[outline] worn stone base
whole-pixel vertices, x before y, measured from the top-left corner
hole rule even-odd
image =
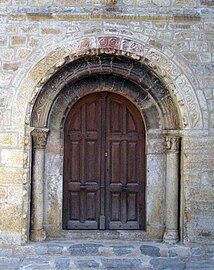
[[[166,243],[173,244],[178,242],[179,241],[179,237],[178,232],[177,230],[169,230],[164,233],[163,241]]]
[[[83,239],[94,240],[113,240],[111,239],[120,240],[125,240],[129,241],[133,240],[144,241],[157,241],[161,242],[162,241],[165,228],[163,227],[156,227],[148,226],[147,231],[137,230],[62,230],[54,226],[46,226],[44,227],[47,233],[47,237],[54,239],[62,238],[66,240]]]
[[[158,269],[171,269],[175,270],[186,269],[214,269],[214,246],[186,246],[179,244],[171,245],[163,243],[153,242],[131,241],[98,241],[80,240],[70,241],[62,239],[57,241],[50,240],[43,243],[30,243],[24,246],[8,246],[0,247],[0,269],[18,269],[75,269],[145,269],[149,270]]]
[[[46,238],[46,234],[45,230],[41,229],[43,230],[33,230],[31,231],[31,235],[30,237],[32,241],[39,242],[43,242]]]

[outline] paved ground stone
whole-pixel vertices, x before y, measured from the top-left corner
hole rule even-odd
[[[201,248],[197,247],[193,247],[195,248],[192,248],[191,253],[193,256],[198,256],[205,255],[205,251]]]
[[[206,253],[209,255],[214,256],[214,246],[208,246],[206,249]]]
[[[10,269],[11,270],[15,270],[19,269],[19,267],[21,260],[18,258],[1,257],[0,257],[0,269],[2,270],[6,270]]]
[[[155,259],[151,259],[150,263],[154,268],[156,270],[180,270],[185,269],[185,262],[184,262],[179,258],[153,258]]]
[[[56,270],[57,269],[64,269],[69,268],[70,264],[70,259],[68,258],[56,258],[55,263]]]
[[[57,245],[48,245],[48,254],[53,255],[59,254],[63,254],[63,246]]]
[[[141,245],[140,248],[142,254],[154,257],[158,257],[162,256],[160,254],[160,249],[158,247],[147,245]]]
[[[48,249],[46,245],[37,245],[39,246],[35,246],[35,250],[36,254],[41,255],[48,254]]]
[[[113,249],[114,254],[118,256],[125,255],[129,254],[133,252],[134,248],[133,246],[121,246],[123,247],[119,246],[114,246]]]
[[[189,258],[186,263],[186,268],[189,270],[199,269],[201,270],[210,269],[214,269],[214,258],[201,258],[201,259],[194,257],[196,258]]]
[[[97,261],[91,260],[79,260],[75,262],[75,266],[76,265],[81,269],[92,269],[90,268],[95,269],[99,269],[99,263],[95,262]]]
[[[99,255],[99,247],[100,247],[104,246],[100,244],[93,244],[89,243],[91,244],[81,244],[73,245],[69,247],[69,251],[71,256],[91,256]]]
[[[136,269],[141,269],[141,260],[137,259],[104,259],[103,258],[102,263],[107,269]]]
[[[32,269],[36,267],[41,269],[49,269],[51,266],[50,261],[51,263],[50,257],[33,256],[28,256],[30,257],[26,257],[21,264],[21,266],[23,270],[25,269],[29,269],[33,268]]]
[[[13,249],[0,249],[0,257],[7,257],[11,256],[13,251],[11,250]]]
[[[173,252],[172,253],[173,255],[173,253],[177,256],[182,257],[186,257],[191,256],[191,252],[190,248],[186,247],[182,245],[174,245],[176,246],[171,245],[169,251]]]

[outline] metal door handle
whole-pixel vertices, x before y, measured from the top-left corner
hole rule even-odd
[[[80,184],[80,189],[86,189],[87,188],[86,184]]]
[[[125,184],[122,184],[121,188],[124,192],[125,191],[128,189],[128,186]]]

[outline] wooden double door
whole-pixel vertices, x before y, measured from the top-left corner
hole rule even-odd
[[[71,109],[66,119],[64,131],[64,178],[63,219],[63,229],[145,229],[145,223],[145,134],[145,130],[141,115],[134,105],[127,99],[119,95],[108,92],[97,92],[99,93],[90,94],[79,100]]]

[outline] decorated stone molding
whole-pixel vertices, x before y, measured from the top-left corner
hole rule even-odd
[[[186,65],[182,63],[175,64],[180,60],[173,61],[174,52],[168,49],[168,53],[161,52],[156,49],[149,49],[147,40],[141,39],[137,39],[139,33],[132,33],[132,36],[128,37],[124,37],[119,35],[115,36],[108,36],[104,35],[96,36],[88,36],[84,33],[85,38],[64,38],[61,42],[56,44],[56,48],[52,50],[49,54],[45,55],[38,52],[37,62],[33,67],[29,67],[29,73],[23,74],[24,80],[21,82],[19,90],[20,94],[17,95],[18,99],[17,104],[24,103],[23,97],[29,96],[29,98],[33,101],[49,78],[68,60],[72,61],[84,55],[99,55],[103,53],[122,56],[123,54],[132,59],[137,59],[140,63],[144,63],[150,67],[164,83],[169,90],[171,95],[175,95],[175,99],[179,108],[184,128],[202,128],[203,122],[200,107],[198,103],[196,95],[193,88],[188,79],[182,71],[186,69],[180,67]],[[15,110],[19,114],[24,114],[24,110],[16,105]],[[28,91],[30,87],[33,91]]]
[[[69,62],[47,82],[45,86],[40,93],[35,102],[31,119],[31,125],[35,126],[44,127],[48,125],[48,118],[50,109],[51,109],[53,100],[59,95],[61,90],[70,85],[71,93],[75,90],[76,96],[80,97],[83,93],[72,88],[71,86],[82,79],[89,77],[93,74],[100,77],[103,72],[116,76],[121,79],[126,78],[127,82],[130,81],[135,82],[137,88],[142,88],[138,91],[139,95],[152,96],[154,101],[160,109],[164,119],[163,127],[167,128],[176,129],[179,127],[179,122],[177,110],[173,101],[166,88],[160,80],[150,70],[146,65],[135,60],[122,56],[119,57],[111,54],[109,55],[92,55],[90,54],[74,61]],[[105,42],[107,47],[111,47],[111,41],[107,38],[102,42]],[[115,37],[113,41],[116,42]],[[112,89],[113,85],[109,87]],[[80,90],[84,92],[84,89]]]
[[[34,129],[31,133],[33,138],[33,148],[36,149],[45,149],[47,141],[48,133],[49,133],[49,129],[43,128],[38,128]]]

